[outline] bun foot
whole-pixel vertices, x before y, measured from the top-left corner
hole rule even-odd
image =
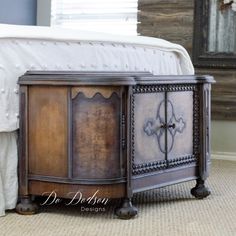
[[[205,180],[199,179],[198,178],[197,183],[195,187],[191,189],[191,194],[198,199],[202,199],[205,198],[211,194],[210,190],[206,187],[205,188],[204,181]]]
[[[115,210],[115,214],[121,219],[130,219],[136,216],[138,212],[137,208],[132,205],[131,199],[123,199],[123,201],[120,207],[119,207]]]
[[[16,207],[16,211],[18,214],[27,215],[32,215],[37,213],[38,212],[38,208],[37,204],[32,202],[29,196],[24,196],[26,197],[21,197],[21,199],[19,203],[18,203]]]

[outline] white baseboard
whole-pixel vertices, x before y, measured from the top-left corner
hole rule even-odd
[[[234,152],[212,152],[211,155],[211,159],[221,160],[236,161],[236,153]]]

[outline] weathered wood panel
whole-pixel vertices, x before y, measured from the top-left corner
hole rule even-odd
[[[139,0],[139,7],[138,20],[140,23],[138,26],[138,33],[143,35],[161,38],[183,45],[191,54],[192,45],[193,25],[193,0],[181,0],[175,1],[165,0]]]
[[[109,98],[105,98],[102,94],[97,91],[93,97],[86,97],[84,93],[80,93],[74,98],[72,107],[73,111],[73,178],[79,178],[94,179],[98,178],[103,179],[120,177],[120,147],[119,143],[120,137],[120,132],[119,128],[120,120],[120,100],[116,93],[114,93],[112,88],[109,88],[111,96]],[[90,91],[84,92],[89,95]],[[91,88],[87,88],[88,91]]]
[[[183,46],[187,49],[191,57],[192,54],[193,29],[194,13],[194,0],[139,0],[139,8],[138,19],[140,23],[138,25],[138,33],[141,35],[156,37],[165,39]],[[196,71],[197,74],[210,74],[214,76],[217,83],[212,86],[212,118],[220,120],[236,120],[236,70],[223,69],[202,69],[198,68]]]
[[[164,9],[168,8],[170,9],[187,8],[193,8],[194,6],[194,0],[139,0],[139,9],[151,9],[149,10]]]

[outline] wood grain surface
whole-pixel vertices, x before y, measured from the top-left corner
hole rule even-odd
[[[166,0],[168,1],[160,0],[139,0],[139,7],[138,20],[141,24],[138,24],[138,32],[142,35],[151,36],[165,39],[182,45],[191,53],[192,46],[193,24],[193,0],[180,0],[176,1]]]
[[[67,88],[59,87],[54,87],[37,86],[29,88],[29,105],[28,109],[29,123],[29,157],[29,173],[31,174],[51,176],[66,177],[67,175],[67,92]]]

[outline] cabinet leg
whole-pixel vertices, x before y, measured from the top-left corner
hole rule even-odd
[[[20,198],[20,202],[17,204],[16,208],[16,212],[23,215],[32,215],[37,213],[38,211],[38,206],[37,204],[32,202],[30,196],[23,196],[21,197]]]
[[[202,199],[206,197],[211,194],[210,190],[206,187],[205,187],[204,183],[204,179],[203,181],[200,177],[198,180],[197,178],[197,183],[195,187],[191,189],[191,194],[195,197],[199,199]]]
[[[115,210],[115,214],[121,219],[130,219],[136,216],[138,212],[137,208],[133,206],[130,198],[124,198],[122,201],[121,206],[119,207]]]

